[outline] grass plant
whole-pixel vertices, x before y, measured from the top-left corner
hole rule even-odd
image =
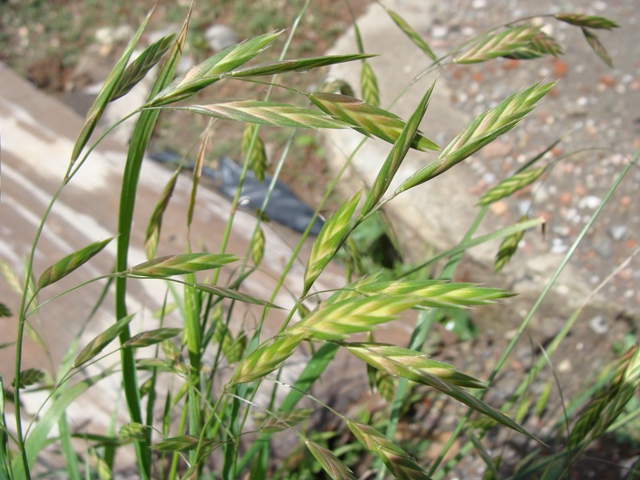
[[[521,234],[543,222],[532,218],[483,236],[474,235],[490,204],[522,189],[546,173],[541,154],[481,198],[478,217],[460,243],[392,276],[364,270],[351,234],[377,214],[387,229],[383,207],[394,198],[445,173],[515,126],[552,90],[554,83],[515,87],[515,92],[471,122],[442,149],[418,129],[437,83],[428,88],[410,118],[403,120],[379,105],[378,84],[359,40],[359,54],[287,59],[287,40],[279,59],[259,63],[265,50],[280,36],[294,36],[310,2],[304,3],[289,32],[278,30],[261,34],[211,56],[180,76],[175,73],[189,35],[190,11],[181,30],[155,41],[135,61],[130,58],[149,22],[149,14],[122,53],[89,112],[71,153],[68,169],[42,219],[22,275],[9,273],[22,297],[16,316],[19,330],[14,344],[1,346],[15,349],[15,370],[11,384],[0,379],[0,479],[29,479],[42,450],[50,443],[58,444],[65,457],[67,478],[111,478],[118,472],[115,451],[134,445],[139,478],[264,478],[283,468],[271,462],[273,443],[282,429],[294,433],[317,463],[295,478],[310,478],[321,469],[331,478],[372,478],[361,469],[356,473],[345,463],[350,455],[304,427],[314,410],[322,410],[338,419],[351,433],[351,452],[370,459],[378,479],[390,475],[400,479],[441,478],[462,458],[475,450],[487,463],[485,478],[497,478],[500,461],[483,447],[482,438],[497,425],[532,440],[543,456],[528,456],[518,465],[515,477],[563,478],[577,457],[607,431],[634,419],[628,408],[640,383],[640,353],[635,345],[624,351],[609,373],[603,374],[592,394],[567,404],[571,414],[543,436],[518,424],[525,410],[544,411],[548,393],[522,411],[528,386],[547,363],[545,355],[504,405],[490,406],[482,398],[575,248],[604,208],[605,199],[527,316],[486,382],[426,355],[423,347],[433,325],[444,311],[491,304],[514,295],[505,290],[451,281],[462,254],[471,247],[497,238],[506,238],[498,258],[500,267],[515,253]],[[374,136],[393,145],[373,184],[351,195],[326,221],[305,262],[306,269],[291,309],[274,303],[308,233],[301,239],[268,298],[255,298],[240,290],[260,268],[266,247],[259,214],[252,241],[245,255],[227,253],[231,229],[240,200],[240,187],[232,202],[220,252],[194,252],[195,232],[188,232],[184,251],[157,258],[157,247],[162,237],[162,222],[177,176],[171,178],[147,226],[146,262],[130,266],[129,253],[140,168],[159,116],[172,109],[248,125],[241,140],[244,159],[241,183],[250,169],[263,179],[266,155],[260,125],[294,130],[288,138],[291,145],[296,129],[351,128],[367,139]],[[158,72],[146,104],[128,115],[137,119],[122,177],[118,228],[113,237],[91,244],[58,261],[41,273],[34,272],[34,259],[53,204],[112,128],[96,136],[97,125],[108,103],[125,95],[157,66]],[[35,313],[46,314],[38,303],[38,294],[85,264],[113,241],[117,250],[115,269],[96,279],[115,292],[113,325],[82,347],[76,342],[48,390],[47,409],[28,424],[22,410],[22,400],[42,381],[45,371],[21,368],[23,338]],[[499,57],[532,59],[560,53],[559,43],[525,20],[481,35],[438,59],[424,39],[393,11],[387,11],[392,19],[433,62],[430,72],[449,62],[461,64],[489,61]],[[448,443],[433,463],[407,452],[396,438],[397,425],[413,397],[411,385],[422,385],[470,407]],[[368,365],[372,382],[389,400],[385,424],[375,425],[345,415],[310,393],[340,348]],[[83,367],[98,360],[107,346],[119,343],[119,370],[130,421],[98,436],[71,433],[65,416],[70,404],[93,385],[116,373],[110,369],[83,379]],[[131,283],[162,278],[181,307],[182,325],[133,332],[126,301]],[[363,62],[363,100],[333,90],[306,92],[282,84],[281,75],[343,62]],[[202,104],[195,94],[224,82],[261,82],[270,87],[263,98],[222,99]],[[377,329],[410,309],[417,312],[417,322],[408,346],[392,345],[374,341]],[[598,55],[609,64],[610,58],[592,30],[617,26],[606,18],[559,13],[554,19],[579,27]],[[322,294],[315,291],[316,281],[343,248],[352,267],[343,288]],[[392,181],[409,150],[438,150],[434,159],[389,193]],[[234,329],[233,304],[244,303],[260,309],[260,322],[253,332]],[[291,357],[306,346],[311,353],[302,372],[290,385],[280,378]],[[275,309],[284,310],[286,318],[274,336],[263,335],[262,324]],[[288,88],[300,102],[271,101],[271,88]],[[450,445],[461,434],[469,440],[453,460],[443,463]],[[196,166],[186,227],[189,231],[199,182]],[[576,312],[546,351],[556,350],[580,312]],[[209,132],[203,137],[196,164],[201,166],[208,146]],[[237,267],[231,281],[224,283],[219,270],[226,266]],[[155,346],[154,358],[141,360],[137,350]],[[611,186],[611,194],[637,159],[637,154]],[[173,378],[168,391],[158,379],[161,374]],[[263,419],[252,432],[249,420],[253,414]],[[433,279],[411,274],[433,268]],[[272,22],[265,17],[256,17],[255,28]],[[329,186],[325,199],[330,196],[344,169]],[[288,156],[285,147],[273,181]],[[84,438],[84,451],[71,440]],[[556,451],[547,450],[546,444],[564,445]],[[436,270],[436,261],[445,259],[446,267]],[[7,418],[11,409],[15,419],[13,428]],[[298,406],[304,398],[315,408]],[[196,274],[210,272],[205,282]],[[472,411],[480,415],[469,423]],[[258,388],[269,394],[257,396]]]

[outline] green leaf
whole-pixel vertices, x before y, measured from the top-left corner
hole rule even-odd
[[[230,76],[235,77],[244,77],[270,75],[280,74],[293,71],[300,72],[305,72],[312,69],[336,64],[354,61],[368,58],[376,56],[371,54],[351,54],[349,55],[341,55],[285,60],[257,66],[247,67],[237,70],[231,71]]]
[[[561,14],[556,14],[555,18],[560,21],[582,27],[586,27],[596,29],[610,29],[620,27],[617,23],[603,17],[579,14],[563,13]]]
[[[73,367],[76,368],[91,360],[96,356],[123,331],[125,330],[134,317],[134,315],[129,315],[121,319],[91,340],[87,345],[76,357],[73,363]]]
[[[94,256],[104,249],[107,245],[114,237],[110,238],[90,244],[82,249],[65,257],[44,271],[38,281],[38,288],[41,289],[55,282],[68,275],[88,261]]]
[[[20,372],[18,384],[18,388],[25,388],[40,382],[44,378],[45,374],[40,370],[33,368],[28,369]],[[16,383],[14,379],[13,385],[15,389]]]
[[[167,277],[175,275],[185,274],[222,267],[227,264],[237,261],[239,257],[229,254],[199,253],[191,253],[189,254],[180,254],[160,257],[138,265],[131,268],[128,273],[138,276],[153,277]]]
[[[148,47],[126,68],[114,87],[110,101],[113,101],[125,95],[138,83],[144,78],[147,74],[160,60],[172,45],[175,38],[175,33],[161,38]]]
[[[431,60],[436,61],[437,59],[435,54],[429,46],[424,40],[414,29],[410,27],[408,23],[394,11],[386,7],[384,7],[387,12],[392,19],[404,33],[408,36],[410,40],[424,52]]]
[[[214,295],[246,303],[269,307],[272,308],[281,309],[283,308],[269,302],[259,299],[232,289],[211,285],[197,283],[193,285],[195,289]]]
[[[585,38],[591,47],[595,52],[609,67],[613,67],[612,59],[611,58],[604,46],[600,41],[598,36],[596,34],[585,28],[581,28]]]
[[[163,342],[163,341],[181,334],[183,330],[182,328],[160,328],[140,333],[127,340],[123,345],[123,347],[141,348],[157,344]]]

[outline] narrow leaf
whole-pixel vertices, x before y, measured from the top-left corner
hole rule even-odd
[[[41,289],[55,282],[68,275],[88,261],[105,248],[114,237],[110,238],[90,244],[82,249],[65,257],[50,267],[45,270],[38,280],[38,288]]]
[[[239,257],[229,254],[201,253],[193,253],[189,254],[182,254],[160,257],[138,265],[131,268],[128,273],[139,276],[160,277],[167,277],[182,274],[187,274],[199,271],[219,268],[227,264],[237,261]]]
[[[155,257],[160,236],[163,218],[170,199],[174,191],[181,168],[180,166],[173,174],[165,186],[158,202],[151,216],[146,230],[145,243],[146,258],[150,260]]]
[[[270,302],[263,300],[254,297],[240,292],[236,290],[212,285],[198,283],[193,285],[195,289],[217,296],[227,298],[238,301],[251,304],[269,307],[270,308],[282,309],[282,308]]]
[[[120,335],[120,333],[125,330],[134,317],[134,315],[130,315],[120,319],[106,330],[98,335],[92,340],[87,345],[76,357],[73,363],[73,368],[76,368],[91,360],[96,356],[113,340]]]
[[[395,143],[405,127],[405,122],[398,116],[381,108],[369,104],[361,100],[348,96],[329,93],[316,92],[309,95],[309,99],[320,109],[334,118],[348,125],[365,136],[374,136],[390,143]],[[422,151],[429,150],[437,150],[440,148],[435,143],[423,136],[422,132],[417,132],[411,144],[412,148]]]
[[[290,72],[305,72],[312,69],[336,64],[348,62],[374,57],[376,55],[368,54],[352,54],[348,55],[341,55],[285,60],[256,66],[246,67],[231,72],[230,76],[240,78],[254,76],[272,75]]]
[[[333,216],[328,219],[323,226],[314,243],[305,270],[303,296],[307,293],[320,274],[335,255],[346,239],[346,235],[349,229],[351,219],[360,199],[361,192],[359,192],[350,199],[344,202]]]
[[[125,95],[146,76],[149,71],[156,65],[172,45],[175,38],[175,33],[161,38],[148,47],[126,68],[114,87],[110,101],[113,101]]]
[[[40,382],[44,378],[45,374],[40,370],[33,368],[28,369],[20,372],[18,384],[18,388],[25,388]],[[13,383],[15,389],[15,379]]]
[[[157,344],[163,342],[163,341],[181,334],[183,330],[182,328],[160,328],[140,333],[134,336],[123,344],[123,347],[141,348]]]
[[[234,101],[224,101],[203,105],[193,105],[185,107],[175,107],[180,109],[211,117],[234,121],[280,127],[309,128],[313,129],[320,128],[329,128],[336,129],[347,128],[349,125],[337,119],[332,118],[318,111],[281,103],[250,100],[236,100]]]
[[[585,28],[581,28],[582,31],[587,41],[591,47],[595,52],[609,67],[613,67],[612,59],[611,58],[604,46],[600,41],[598,36],[596,34]]]
[[[396,24],[413,42],[417,46],[432,60],[436,62],[437,58],[435,54],[429,46],[424,40],[414,29],[410,27],[408,23],[394,11],[386,7],[384,7],[389,15]]]
[[[556,14],[555,18],[560,21],[582,27],[597,29],[607,29],[618,28],[619,24],[603,17],[595,16],[591,16],[580,14],[563,13],[561,14]]]

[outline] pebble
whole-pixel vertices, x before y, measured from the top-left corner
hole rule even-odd
[[[598,315],[589,320],[589,326],[595,333],[599,335],[603,335],[607,333],[609,329],[605,319],[603,316]]]
[[[596,196],[591,195],[584,198],[580,201],[580,205],[581,207],[585,207],[591,209],[595,209],[599,206],[601,202],[600,198]]]
[[[110,46],[119,41],[125,41],[131,38],[134,33],[132,28],[127,25],[121,25],[115,28],[105,27],[96,29],[94,36],[95,39],[98,44]]]
[[[239,42],[239,38],[236,32],[229,26],[222,24],[214,24],[205,31],[204,36],[211,49],[217,52],[225,49]]]
[[[596,252],[600,255],[605,258],[609,258],[612,256],[613,250],[612,242],[608,239],[604,238],[595,243],[593,247]]]
[[[609,234],[613,240],[618,241],[624,239],[628,232],[628,227],[625,225],[614,225],[609,228],[608,231]]]

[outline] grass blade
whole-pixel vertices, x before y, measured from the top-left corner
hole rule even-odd
[[[251,304],[272,308],[281,309],[283,308],[272,303],[240,292],[236,290],[217,286],[198,283],[193,285],[193,287],[201,291],[217,296],[227,298],[238,301]]]
[[[348,55],[341,55],[285,60],[257,66],[247,67],[230,72],[231,77],[239,78],[256,76],[273,75],[290,72],[305,72],[315,68],[327,66],[364,59],[376,56],[371,54],[352,54]]]
[[[115,237],[111,237],[101,241],[95,242],[63,258],[50,267],[46,269],[40,277],[37,283],[39,290],[61,279],[68,275],[88,261],[104,249],[107,245]]]

